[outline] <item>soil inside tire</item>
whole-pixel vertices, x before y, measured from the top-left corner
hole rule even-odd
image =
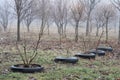
[[[42,67],[40,65],[34,64],[26,65],[22,64],[13,65],[16,67],[25,68],[31,68]]]

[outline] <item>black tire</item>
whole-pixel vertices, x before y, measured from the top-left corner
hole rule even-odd
[[[74,56],[79,57],[85,59],[95,59],[96,55],[93,53],[85,54],[83,53],[79,53]]]
[[[36,66],[31,68],[27,67],[21,67],[19,66],[24,64],[16,64],[18,65],[14,65],[10,67],[10,70],[14,72],[18,72],[27,73],[31,73],[40,72],[44,71],[44,67],[41,67],[41,65],[35,64],[31,64],[34,66]]]
[[[89,51],[89,53],[93,53],[99,56],[105,56],[105,51],[101,50],[99,50],[93,49]]]
[[[113,51],[113,48],[111,47],[103,47],[101,46],[97,48],[97,50],[101,50],[111,52]]]
[[[78,62],[78,58],[76,57],[67,57],[69,58],[61,57],[57,57],[53,60],[56,62],[61,62],[66,63],[70,63],[74,64]]]

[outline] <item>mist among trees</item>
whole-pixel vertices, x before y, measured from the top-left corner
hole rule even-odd
[[[112,24],[116,24],[118,27],[119,20],[118,22],[119,17],[119,0],[110,0],[110,2],[108,4],[107,2],[103,3],[103,1],[99,0],[75,0],[77,1],[70,0],[72,1],[66,0],[11,0],[9,1],[5,0],[4,3],[7,3],[0,6],[0,25],[3,30],[3,31],[7,31],[7,29],[9,26],[9,22],[11,22],[11,18],[17,21],[17,26],[13,26],[16,27],[17,27],[17,40],[20,41],[21,39],[20,35],[21,29],[23,24],[25,25],[27,29],[26,31],[29,32],[32,30],[31,24],[34,25],[37,20],[39,23],[39,29],[43,31],[46,27],[49,35],[50,33],[50,29],[55,29],[51,26],[55,25],[60,38],[60,41],[62,37],[66,37],[67,35],[68,30],[67,30],[71,25],[74,29],[75,39],[75,42],[77,42],[79,38],[80,31],[79,30],[81,27],[82,26],[87,30],[83,32],[87,35],[85,36],[89,36],[93,31],[93,29],[95,29],[97,30],[93,32],[96,32],[96,37],[97,36],[101,33],[100,32],[101,29],[105,31],[106,37],[106,43],[109,38],[109,28],[115,26]],[[118,36],[118,40],[120,40],[120,35]],[[111,24],[109,26],[109,23],[113,23]],[[117,15],[118,17],[116,17]],[[118,33],[120,34],[120,32]]]

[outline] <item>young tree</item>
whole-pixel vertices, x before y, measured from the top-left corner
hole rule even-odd
[[[66,30],[67,23],[68,19],[68,11],[67,0],[57,0],[54,2],[54,6],[52,7],[54,7],[53,11],[54,9],[53,14],[53,18],[56,25],[58,29],[58,34],[60,35],[60,39],[61,41],[61,37],[66,34],[63,32],[65,32],[64,29]]]
[[[33,0],[14,0],[14,10],[16,14],[17,20],[17,41],[20,41],[21,37],[20,39],[20,25],[22,21],[26,16],[26,12],[27,14]]]
[[[26,14],[25,19],[24,17],[24,22],[27,28],[27,31],[30,32],[30,27],[31,23],[35,20],[35,12],[36,12],[34,8],[35,8],[36,4],[35,5],[34,0],[31,4],[30,8],[29,8],[27,13]]]
[[[91,14],[95,7],[101,0],[78,0],[81,1],[83,4],[84,2],[85,8],[85,9],[87,17],[86,30],[86,36],[88,36],[89,32],[90,25],[89,27],[90,23]]]
[[[43,32],[45,27],[46,26],[49,14],[49,9],[50,1],[46,0],[38,0],[37,4],[38,2],[38,4],[36,8],[37,9],[37,13],[36,16],[37,14],[39,21],[40,19],[40,31],[43,36]]]
[[[110,4],[103,6],[102,5],[100,10],[104,17],[105,21],[106,34],[106,43],[108,40],[108,26],[110,19],[112,19],[115,15],[115,11],[114,7]]]
[[[101,7],[98,7],[96,10],[94,18],[96,23],[96,28],[97,28],[96,32],[96,36],[100,35],[99,34],[99,29],[102,28],[102,30],[105,24],[105,21],[103,13],[99,10]]]
[[[116,8],[119,12],[119,15],[120,13],[120,0],[111,0],[112,3]],[[118,40],[118,44],[120,44],[120,15],[119,16],[119,29]]]
[[[80,20],[81,20],[83,13],[84,9],[84,5],[80,2],[78,2],[78,3],[72,6],[71,9],[71,14],[72,20],[75,24],[75,42],[79,41],[78,40],[78,35],[80,34],[78,32],[79,28],[78,30]]]
[[[54,22],[52,18],[52,14],[51,13],[53,12],[49,11],[50,14],[49,15],[47,21],[47,25],[48,35],[50,35],[50,25]],[[51,10],[51,9],[52,8],[48,9]]]
[[[50,26],[54,21],[52,17],[52,2],[50,0],[48,4],[47,17],[47,24],[48,36],[50,33]]]
[[[3,5],[4,6],[0,6],[0,23],[4,30],[5,31],[6,31],[8,26],[10,13],[9,8],[10,10],[8,3],[5,1]]]

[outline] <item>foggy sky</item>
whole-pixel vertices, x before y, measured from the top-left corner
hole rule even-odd
[[[109,3],[111,1],[109,0],[101,0],[103,4],[104,3]],[[4,0],[0,0],[0,4],[4,1],[6,0]],[[8,1],[13,1],[11,0],[7,0]],[[75,0],[70,0],[73,1]]]

